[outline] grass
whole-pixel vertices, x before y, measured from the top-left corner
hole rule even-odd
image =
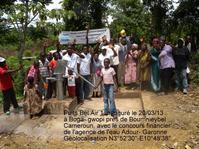
[[[3,102],[3,95],[1,91],[0,93],[0,108],[2,106]],[[24,95],[20,95],[16,94],[17,101],[19,101],[23,100],[24,97],[22,96]]]

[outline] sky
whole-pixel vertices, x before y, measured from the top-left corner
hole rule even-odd
[[[57,9],[61,8],[61,4],[58,3],[62,1],[63,0],[52,0],[53,3],[48,6],[47,5],[47,9],[51,10],[52,9]]]
[[[52,0],[52,4],[48,5],[47,8],[47,9],[52,10],[53,9],[57,9],[61,8],[61,4],[58,4],[63,0]],[[174,2],[176,2],[179,0],[174,0],[173,6],[174,4],[174,9],[176,9],[178,5],[178,4]],[[108,19],[109,25],[113,20],[111,16],[108,16]]]

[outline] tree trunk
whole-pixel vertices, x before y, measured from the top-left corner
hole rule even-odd
[[[25,0],[24,3],[26,9],[24,10],[26,11],[25,16],[24,25],[22,26],[22,30],[19,34],[19,42],[18,53],[18,57],[19,65],[23,65],[23,58],[22,60],[24,52],[26,43],[26,38],[27,32],[26,34],[27,30],[28,22],[29,15],[28,17],[29,9],[29,0]],[[20,72],[21,81],[22,80],[26,80],[24,79],[25,77],[25,71],[23,67]],[[21,84],[19,85],[23,88],[25,82],[23,81],[21,82],[20,82]]]

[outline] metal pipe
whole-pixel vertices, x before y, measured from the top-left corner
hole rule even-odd
[[[71,70],[78,76],[88,83],[93,87],[95,87],[95,85],[90,82],[81,75],[80,74],[76,72],[72,69],[66,65],[66,67],[70,70]]]
[[[59,73],[56,74],[57,78],[56,84],[57,88],[56,93],[57,91],[57,97],[59,100],[63,100],[64,99],[63,90],[63,84],[62,73],[57,74]]]

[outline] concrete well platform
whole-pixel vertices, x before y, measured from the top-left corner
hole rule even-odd
[[[72,99],[73,98],[67,98],[63,100],[59,100],[55,98],[51,99],[50,99],[45,102],[44,109],[44,114],[64,114],[64,110],[73,111],[77,105],[77,101],[76,98]]]

